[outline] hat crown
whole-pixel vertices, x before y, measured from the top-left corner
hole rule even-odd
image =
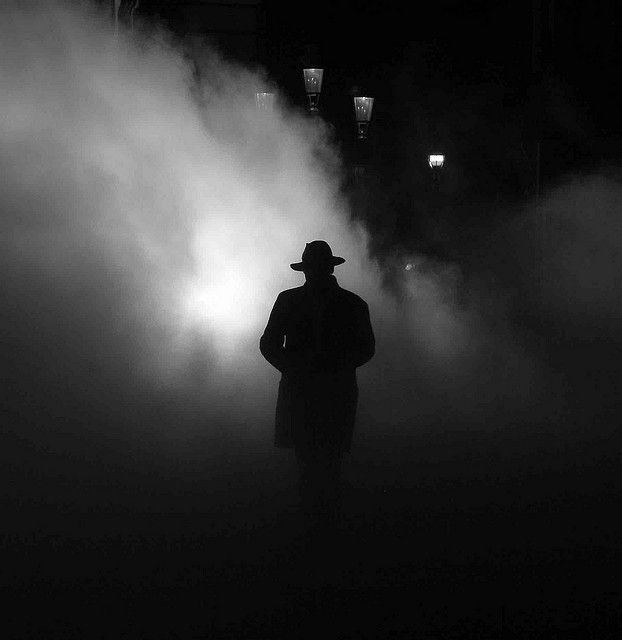
[[[328,262],[332,260],[333,256],[332,250],[328,243],[321,240],[317,240],[306,244],[305,248],[302,255],[302,260],[304,263],[313,262],[313,263],[320,262]]]
[[[306,244],[302,256],[302,261],[298,263],[294,263],[289,266],[296,271],[304,271],[306,267],[313,267],[325,265],[335,266],[345,262],[344,258],[333,255],[331,247],[326,241],[320,240],[316,240]]]

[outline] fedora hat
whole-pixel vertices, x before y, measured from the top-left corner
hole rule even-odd
[[[328,243],[322,240],[316,240],[306,244],[305,248],[302,255],[302,262],[289,264],[292,269],[298,271],[303,271],[308,267],[324,265],[336,266],[345,262],[344,258],[333,255],[332,250]]]

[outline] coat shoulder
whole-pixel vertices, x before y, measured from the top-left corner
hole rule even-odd
[[[355,306],[362,308],[367,308],[368,306],[366,302],[361,297],[354,293],[346,289],[340,288],[341,295],[345,301],[347,301],[350,305]]]
[[[279,299],[282,301],[292,301],[304,295],[304,286],[292,288],[280,292],[277,299]]]

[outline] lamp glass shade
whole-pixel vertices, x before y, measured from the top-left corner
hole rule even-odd
[[[323,69],[311,68],[304,68],[303,72],[306,94],[317,94],[321,93],[322,82],[323,78]]]
[[[371,120],[374,98],[372,97],[367,97],[357,96],[353,98],[354,102],[355,118],[356,122],[365,122],[369,123]]]
[[[258,110],[268,112],[272,111],[274,105],[275,95],[274,93],[266,92],[256,92],[256,105]]]
[[[445,156],[442,154],[432,154],[428,156],[428,161],[431,168],[439,168],[443,167]]]

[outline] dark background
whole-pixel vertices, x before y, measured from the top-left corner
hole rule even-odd
[[[616,330],[604,336],[557,322],[539,333],[523,327],[554,380],[551,406],[530,422],[497,404],[474,418],[439,394],[416,438],[383,433],[381,424],[357,434],[357,454],[350,463],[344,513],[337,535],[318,541],[304,529],[296,511],[295,468],[262,438],[234,440],[228,435],[198,444],[195,454],[124,449],[123,438],[110,427],[111,417],[146,429],[154,420],[193,424],[201,411],[163,396],[156,401],[113,379],[93,388],[86,368],[74,395],[67,393],[62,376],[86,366],[78,348],[76,362],[54,362],[66,353],[57,336],[80,346],[79,324],[68,310],[63,329],[21,316],[17,309],[2,353],[14,362],[6,407],[7,424],[20,426],[6,437],[3,593],[9,606],[7,638],[454,638],[618,638],[621,629],[620,536],[619,338]],[[309,64],[326,68],[321,115],[331,123],[348,168],[365,166],[364,181],[343,180],[356,214],[367,223],[377,255],[416,248],[431,256],[457,261],[465,271],[482,268],[472,250],[480,240],[469,233],[553,188],[569,172],[594,171],[618,161],[618,83],[620,9],[615,2],[431,2],[418,5],[351,3],[209,3],[142,0],[134,15],[137,22],[160,18],[184,44],[205,37],[232,58],[263,68],[299,109],[305,106],[301,68]],[[353,86],[377,98],[367,145],[355,145],[351,106]],[[43,284],[31,303],[40,318],[52,317],[58,301]],[[447,153],[439,190],[435,189],[425,159],[436,149]],[[540,149],[539,194],[536,190],[537,145]],[[50,361],[41,366],[41,352],[47,347]]]

